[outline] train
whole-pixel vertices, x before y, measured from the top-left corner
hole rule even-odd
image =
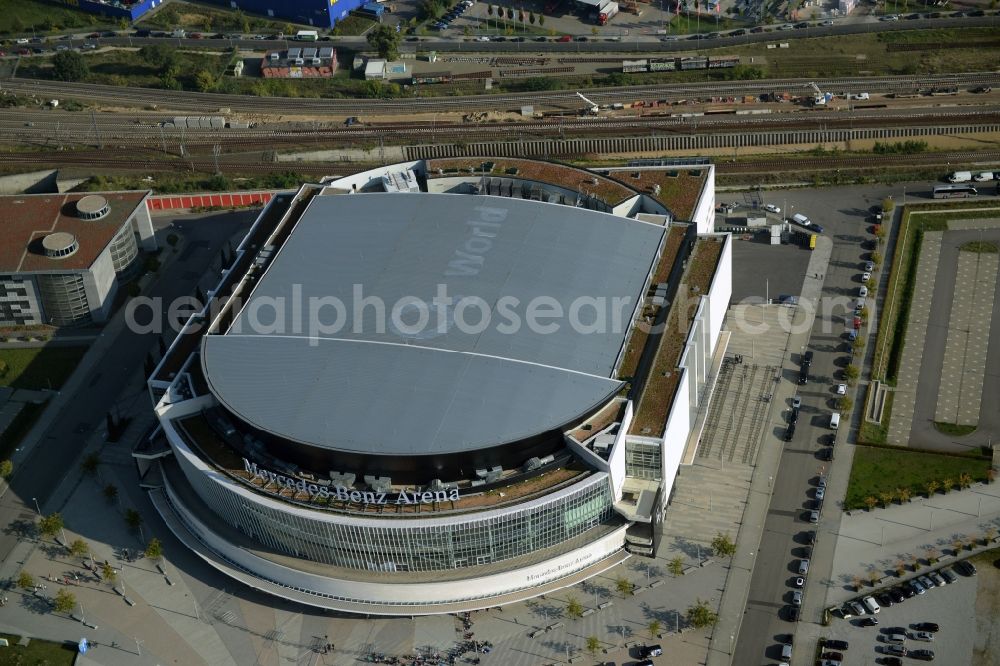
[[[656,58],[633,60],[623,60],[622,65],[622,73],[662,72],[667,71],[684,71],[725,68],[733,68],[740,64],[740,58],[736,56],[682,56],[680,57]]]

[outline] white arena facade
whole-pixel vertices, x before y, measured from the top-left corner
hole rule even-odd
[[[580,582],[635,556],[653,555],[677,470],[696,439],[698,416],[707,409],[712,364],[725,352],[720,329],[731,294],[730,237],[710,233],[715,198],[712,166],[698,165],[698,190],[679,216],[666,199],[630,185],[624,174],[597,174],[561,165],[523,161],[518,175],[506,168],[498,184],[485,173],[417,161],[368,171],[278,196],[259,215],[201,310],[191,316],[147,381],[160,427],[134,450],[143,486],[174,535],[209,564],[248,586],[300,603],[353,614],[407,616],[475,610],[520,601]],[[663,336],[637,331],[653,322],[651,313],[681,297],[663,275],[676,281],[699,244],[711,244],[715,266],[710,283],[692,302],[672,397],[654,416],[660,428],[636,430],[644,350]]]

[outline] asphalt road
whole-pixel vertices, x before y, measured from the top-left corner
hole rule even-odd
[[[88,370],[90,374],[72,401],[71,408],[57,415],[46,414],[51,420],[51,425],[38,444],[20,464],[11,482],[11,488],[0,501],[0,525],[6,526],[17,520],[33,520],[35,513],[34,496],[43,506],[53,490],[66,474],[79,474],[83,439],[95,430],[104,428],[105,415],[120,398],[131,373],[143,364],[147,352],[157,347],[156,335],[152,333],[141,335],[124,328],[111,347],[111,351],[99,366]],[[188,241],[183,257],[171,263],[147,295],[162,298],[165,304],[178,297],[193,294],[197,282],[217,259],[222,245],[242,226],[250,226],[254,213],[203,216],[176,221],[174,226]],[[9,529],[0,533],[0,559],[6,559],[17,542],[17,534]],[[131,443],[121,443],[117,446],[127,446]]]
[[[844,309],[835,310],[828,317],[818,313],[807,348],[815,353],[809,383],[797,391],[803,402],[794,440],[786,444],[774,433],[766,434],[767,446],[783,446],[780,467],[775,477],[771,501],[751,581],[748,599],[734,654],[733,664],[747,666],[780,661],[779,637],[794,632],[794,626],[785,619],[799,560],[804,554],[804,532],[815,528],[807,522],[805,514],[813,500],[816,477],[826,465],[819,457],[819,452],[835,432],[829,429],[829,419],[835,398],[834,385],[840,381],[846,346]],[[823,298],[848,296],[857,292],[860,265],[867,253],[859,241],[871,237],[865,233],[867,209],[888,194],[900,195],[901,189],[850,187],[791,191],[782,195],[787,209],[802,212],[825,228],[825,233],[835,241],[824,282]],[[802,349],[791,351],[793,364],[799,363]],[[734,266],[734,281],[739,277],[741,266]],[[841,500],[830,496],[826,502]],[[850,427],[845,419],[840,427]],[[810,570],[816,574],[815,561]],[[795,377],[786,377],[786,381],[795,381]],[[838,447],[851,446],[842,442]]]
[[[862,19],[855,22],[782,31],[774,31],[711,39],[663,41],[655,34],[634,34],[624,39],[604,37],[599,42],[588,36],[586,42],[574,41],[562,43],[553,41],[535,42],[532,37],[527,37],[525,42],[478,42],[460,35],[449,38],[420,38],[402,41],[399,48],[403,52],[419,50],[485,52],[510,52],[527,51],[564,53],[607,52],[674,52],[705,48],[716,48],[762,42],[787,41],[800,38],[934,28],[993,26],[999,21],[997,16],[904,20],[889,22]],[[242,49],[257,50],[285,49],[289,46],[307,46],[313,43],[290,40],[157,38],[141,38],[126,36],[91,39],[75,38],[75,42],[89,41],[100,45],[135,46],[164,43],[186,47],[230,48],[235,46]],[[364,50],[369,49],[365,37],[333,37],[316,44]],[[50,40],[45,46],[50,49],[59,42]],[[659,25],[650,23],[649,32],[655,32]],[[580,23],[588,34],[591,26]],[[705,33],[712,32],[707,22]]]

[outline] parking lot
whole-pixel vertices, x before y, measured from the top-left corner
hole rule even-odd
[[[955,583],[930,589],[925,594],[914,596],[890,607],[883,606],[878,614],[852,617],[848,620],[834,618],[830,626],[822,631],[824,638],[847,641],[850,648],[841,652],[844,656],[843,665],[848,666],[891,663],[888,646],[892,644],[888,637],[893,634],[903,633],[908,637],[902,645],[908,650],[929,649],[935,653],[934,662],[955,665],[972,663],[973,648],[976,638],[976,619],[975,615],[977,578],[959,575]],[[926,622],[937,623],[941,629],[933,634],[933,640],[929,642],[914,640],[915,625]],[[862,626],[866,618],[876,618],[878,625],[871,627]],[[924,569],[917,573],[923,576],[930,569]],[[807,658],[799,663],[810,663]],[[904,663],[917,663],[908,659]]]

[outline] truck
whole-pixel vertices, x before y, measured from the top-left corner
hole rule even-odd
[[[972,179],[972,173],[969,171],[957,171],[948,176],[948,181],[952,183],[959,183],[970,182]]]
[[[619,3],[611,1],[606,3],[599,8],[597,21],[598,25],[606,25],[619,11]]]
[[[974,176],[973,180],[976,182],[984,182],[994,180],[996,174],[992,172],[980,172]]]
[[[370,2],[363,5],[359,10],[363,12],[378,18],[382,16],[385,11],[385,6],[377,2]]]
[[[318,41],[319,36],[317,30],[301,30],[296,33],[295,39],[298,41]]]

